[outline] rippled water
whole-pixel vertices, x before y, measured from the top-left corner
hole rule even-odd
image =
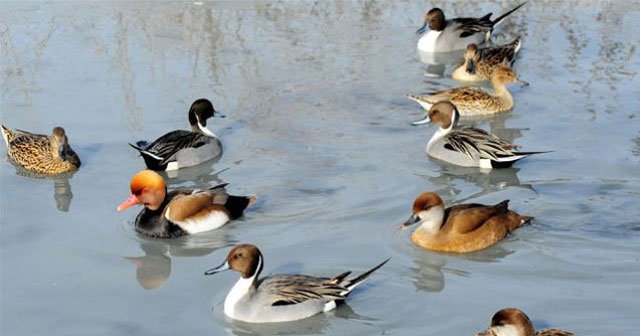
[[[1,330],[2,335],[54,335],[299,334],[422,334],[469,335],[485,327],[494,311],[505,306],[521,307],[539,327],[564,327],[582,335],[628,335],[637,333],[640,290],[640,91],[638,46],[640,6],[634,1],[531,1],[497,29],[496,41],[505,41],[521,34],[524,42],[515,70],[532,86],[512,89],[517,106],[511,113],[473,122],[528,149],[555,151],[519,162],[515,168],[490,172],[458,168],[428,158],[423,150],[435,127],[409,127],[424,112],[403,95],[456,86],[447,67],[442,78],[424,75],[444,68],[421,63],[414,34],[429,3],[368,1],[256,3],[231,1],[210,3],[11,3],[0,3],[1,83],[1,119],[8,126],[42,132],[63,124],[84,165],[72,178],[53,180],[22,176],[4,159],[0,162]],[[256,193],[260,201],[244,218],[216,231],[174,241],[153,241],[136,236],[131,226],[136,210],[116,214],[114,207],[128,195],[128,179],[144,165],[126,142],[159,136],[170,129],[187,128],[186,112],[192,100],[207,96],[228,118],[212,120],[211,128],[222,138],[226,154],[218,161],[185,170],[169,180],[171,186],[206,186],[225,180],[234,194]],[[218,264],[237,241],[260,245],[266,258],[265,274],[290,271],[329,276],[350,269],[361,271],[390,256],[393,260],[378,272],[337,311],[294,323],[258,326],[230,321],[221,313],[224,296],[235,281],[235,273],[204,278],[202,271]],[[446,203],[511,201],[512,208],[537,219],[487,251],[458,256],[428,252],[413,246],[399,224],[408,217],[414,196],[425,190],[439,191]],[[446,12],[462,15],[506,12],[516,2],[438,3]]]

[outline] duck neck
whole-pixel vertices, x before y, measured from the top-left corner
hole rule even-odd
[[[494,95],[504,100],[506,100],[511,106],[513,103],[513,99],[510,93],[507,88],[506,84],[499,81],[495,80],[492,79],[492,86],[494,90]]]
[[[63,150],[63,146],[55,137],[51,137],[50,139],[51,149],[52,156],[56,159],[60,160],[62,159],[61,154],[62,148]]]
[[[233,287],[227,295],[225,299],[224,306],[224,310],[227,315],[233,317],[235,314],[235,308],[238,303],[245,297],[251,294],[256,290],[257,280],[262,269],[262,258],[260,255],[259,259],[259,263],[255,273],[251,276],[246,278],[241,276],[240,278]]]
[[[217,136],[205,126],[200,125],[200,123],[196,123],[192,125],[191,124],[192,132],[193,132],[202,134],[209,137],[216,138]]]

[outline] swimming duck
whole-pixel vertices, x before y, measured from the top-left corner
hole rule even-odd
[[[423,34],[420,38],[417,46],[420,51],[429,53],[438,52],[447,52],[465,49],[470,42],[479,45],[489,40],[491,34],[495,26],[502,22],[506,17],[524,5],[525,2],[492,21],[490,18],[493,13],[489,13],[482,17],[478,18],[456,18],[445,21],[445,16],[442,10],[438,8],[433,8],[426,13],[423,26],[415,32],[418,34]],[[424,34],[428,25],[430,31]]]
[[[206,271],[205,275],[215,274],[230,269],[240,273],[241,277],[227,295],[224,302],[224,313],[231,318],[251,323],[281,322],[298,320],[335,309],[338,304],[344,301],[354,288],[364,281],[375,271],[387,263],[389,259],[356,277],[351,279],[347,279],[351,272],[346,272],[331,278],[286,274],[274,275],[259,279],[265,261],[260,251],[256,246],[248,244],[242,244],[234,247],[229,253],[225,261],[219,266]]]
[[[199,164],[219,156],[222,152],[222,147],[220,141],[215,134],[206,127],[206,123],[208,118],[215,116],[216,112],[213,107],[212,103],[206,99],[199,99],[194,101],[188,113],[188,117],[192,131],[178,130],[170,132],[160,137],[150,144],[145,141],[139,141],[135,144],[128,144],[133,148],[137,150],[143,158],[148,169],[157,171],[174,170]]]
[[[508,209],[508,199],[494,205],[470,204],[460,204],[445,209],[441,198],[435,192],[425,192],[418,196],[414,202],[411,218],[403,224],[405,228],[419,222],[419,226],[411,236],[411,240],[417,245],[423,248],[436,251],[462,253],[475,251],[484,249],[496,243],[505,237],[508,233],[522,225],[531,221],[534,217],[522,216],[515,212]]]
[[[452,78],[460,81],[483,81],[489,79],[495,68],[501,65],[507,66],[511,66],[515,60],[515,57],[521,46],[521,38],[517,38],[510,43],[497,46],[478,49],[477,45],[473,43],[468,45],[465,54],[463,63],[453,70]]]
[[[53,175],[65,173],[77,170],[80,166],[81,162],[78,156],[69,145],[65,130],[61,127],[54,127],[51,135],[43,135],[20,130],[12,130],[1,124],[2,135],[7,146],[7,155],[14,162],[23,168],[28,171],[49,175]]]
[[[423,96],[408,94],[408,98],[417,102],[428,111],[434,103],[445,100],[451,101],[458,109],[462,116],[472,116],[489,115],[507,111],[512,109],[514,105],[513,98],[506,86],[511,83],[517,83],[523,86],[528,86],[527,82],[519,80],[515,72],[507,66],[498,66],[491,75],[491,82],[494,93],[492,94],[479,88],[467,86],[436,92]]]
[[[553,329],[540,331],[536,331],[527,315],[519,309],[513,308],[506,308],[508,309],[503,309],[494,314],[491,320],[490,328],[483,332],[475,334],[478,336],[573,336],[574,334],[569,332],[557,329]]]
[[[519,152],[517,146],[501,139],[481,129],[470,127],[457,127],[459,113],[455,105],[448,101],[442,101],[433,105],[424,119],[413,124],[420,124],[430,122],[437,123],[440,127],[429,141],[426,147],[426,153],[430,156],[459,166],[487,168],[486,169],[511,167],[516,161],[534,154],[546,153],[548,152]]]
[[[206,190],[190,189],[167,190],[164,180],[158,173],[150,170],[144,170],[133,176],[130,183],[131,195],[117,207],[117,211],[121,211],[135,205],[140,204],[145,206],[135,219],[135,228],[138,233],[155,238],[171,238],[213,230],[222,226],[231,220],[241,217],[244,210],[255,202],[255,196],[234,196],[227,193],[225,188],[228,183],[223,183]]]

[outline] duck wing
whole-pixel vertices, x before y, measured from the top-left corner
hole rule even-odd
[[[479,228],[491,218],[497,215],[507,213],[509,200],[505,200],[494,205],[470,204],[465,204],[459,205],[450,210],[445,223],[449,230],[452,230],[460,234],[464,234],[469,233]]]
[[[206,190],[194,190],[189,193],[185,193],[185,189],[175,195],[167,205],[164,217],[170,221],[179,224],[185,224],[189,221],[196,220],[206,216],[213,211],[218,210],[228,213],[224,205],[227,201],[228,195],[225,188],[227,184],[224,183]]]
[[[152,156],[159,161],[160,166],[167,164],[173,157],[176,153],[182,149],[189,148],[197,148],[206,144],[210,138],[200,133],[182,130],[177,130],[168,133],[162,136],[144,148],[130,144],[130,146],[143,153]],[[138,144],[143,144],[143,142],[138,142]]]
[[[465,127],[454,130],[442,138],[446,141],[445,148],[463,153],[475,160],[484,159],[490,159],[496,161],[502,161],[504,158],[517,156],[522,154],[517,151],[517,146],[503,140],[483,130],[470,127]]]
[[[511,43],[499,46],[481,49],[480,50],[480,59],[485,62],[491,65],[497,65],[501,64],[510,65],[514,61],[516,52],[519,48],[521,42],[519,37],[512,41]]]
[[[456,31],[460,32],[459,38],[463,38],[479,33],[483,33],[490,32],[493,28],[494,24],[490,18],[493,13],[489,13],[484,16],[480,18],[455,18],[451,20],[450,24],[454,25]]]
[[[349,273],[343,273],[337,277],[331,278],[316,277],[304,275],[276,275],[268,277],[262,280],[258,286],[258,291],[264,293],[268,305],[273,306],[288,305],[300,303],[308,300],[321,299],[326,301],[341,300],[346,299],[343,293],[348,292],[348,289],[340,284]]]

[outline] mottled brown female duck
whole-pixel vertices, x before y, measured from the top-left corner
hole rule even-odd
[[[519,37],[507,44],[483,48],[479,48],[476,44],[472,43],[468,45],[465,53],[464,60],[452,73],[452,78],[461,81],[481,81],[488,80],[495,69],[499,66],[512,66],[515,60],[516,55],[521,46],[521,41]]]
[[[80,167],[81,163],[78,156],[69,145],[67,135],[62,127],[55,127],[50,135],[35,134],[30,132],[18,130],[12,130],[1,124],[2,134],[7,146],[7,154],[10,159],[18,165],[28,171],[49,175],[53,175],[70,172],[76,170]]]
[[[429,111],[432,105],[438,102],[446,100],[454,104],[458,109],[461,116],[473,116],[490,115],[507,111],[512,109],[514,105],[513,97],[506,86],[511,83],[518,83],[525,87],[528,83],[519,80],[514,70],[505,66],[500,66],[493,71],[491,77],[491,81],[494,93],[488,92],[480,88],[467,86],[437,92],[423,96],[408,94],[408,98],[417,102],[425,109]],[[418,120],[414,125],[420,123]]]
[[[494,205],[470,204],[460,204],[445,209],[441,198],[435,192],[425,192],[417,197],[413,205],[413,214],[403,226],[407,227],[420,222],[419,227],[413,232],[411,239],[417,245],[426,249],[437,251],[463,253],[481,250],[490,246],[501,240],[511,231],[532,220],[532,217],[522,216],[515,212],[508,209],[508,199]]]

